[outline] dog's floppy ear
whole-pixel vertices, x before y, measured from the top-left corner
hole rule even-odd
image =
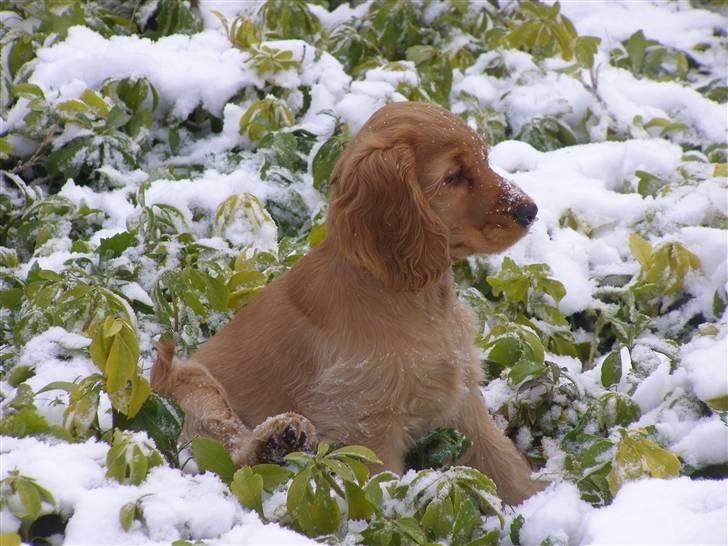
[[[339,245],[339,250],[355,263],[365,268],[388,287],[402,290],[423,288],[441,276],[450,264],[446,228],[430,208],[417,180],[414,155],[407,144],[384,148],[370,147],[344,154],[337,164],[332,177],[331,189],[330,226]]]

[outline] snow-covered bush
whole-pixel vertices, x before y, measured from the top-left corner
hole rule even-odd
[[[25,541],[105,543],[304,543],[309,539],[345,544],[553,544],[692,540],[699,543],[726,542],[725,490],[728,476],[727,275],[726,18],[686,3],[573,3],[371,0],[353,5],[335,0],[268,0],[256,2],[10,0],[0,10],[0,434],[1,543]],[[470,443],[455,430],[433,430],[408,456],[409,473],[368,475],[376,454],[359,446],[321,446],[317,454],[291,454],[286,465],[235,469],[223,447],[205,439],[178,445],[184,415],[173,401],[150,392],[148,377],[157,338],[170,334],[187,355],[324,237],[328,177],[349,139],[379,106],[397,100],[435,101],[459,115],[490,143],[492,167],[524,188],[539,204],[539,220],[525,239],[502,256],[470,258],[453,265],[460,294],[477,316],[489,409],[542,476],[557,483],[519,507],[503,507],[489,478],[456,462]]]

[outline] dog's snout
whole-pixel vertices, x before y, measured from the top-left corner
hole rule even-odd
[[[525,228],[529,227],[532,224],[536,217],[538,212],[538,207],[532,202],[519,205],[513,213],[514,220],[521,226]]]

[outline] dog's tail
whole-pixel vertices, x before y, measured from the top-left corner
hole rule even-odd
[[[157,344],[157,359],[152,368],[150,376],[152,389],[161,394],[169,394],[169,388],[173,373],[173,364],[175,353],[175,341],[170,338],[160,340]]]

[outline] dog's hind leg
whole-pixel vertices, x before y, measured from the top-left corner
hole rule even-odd
[[[295,451],[315,449],[317,440],[314,427],[306,417],[290,412],[271,417],[251,430],[232,409],[224,389],[205,367],[193,361],[174,362],[174,344],[169,342],[158,345],[158,357],[151,373],[151,383],[154,390],[175,399],[185,413],[185,421],[182,434],[184,442],[197,437],[207,437],[222,443],[230,454],[236,466],[249,465],[268,462],[280,462],[285,454]]]

